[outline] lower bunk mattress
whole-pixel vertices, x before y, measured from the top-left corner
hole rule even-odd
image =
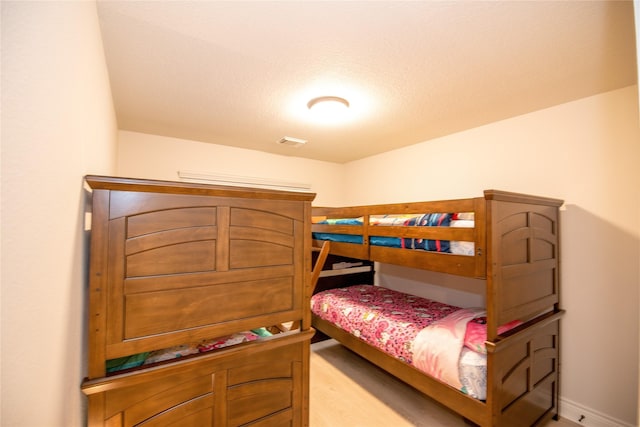
[[[314,295],[311,300],[311,310],[315,315],[357,337],[372,346],[440,380],[477,399],[486,400],[486,312],[479,308],[462,308],[378,286],[366,285],[356,285],[343,288],[326,290]],[[497,332],[502,333],[516,326],[522,322],[516,321],[500,327]]]

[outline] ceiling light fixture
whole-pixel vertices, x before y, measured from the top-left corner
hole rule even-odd
[[[326,105],[330,105],[333,107],[343,108],[344,107],[349,108],[349,102],[345,99],[340,97],[334,96],[323,96],[321,97],[317,97],[310,100],[307,104],[308,108],[311,109],[315,106],[319,104]]]
[[[347,112],[350,105],[346,99],[335,96],[322,96],[311,99],[307,104],[307,106],[316,117],[323,122],[334,122],[344,118],[344,114]]]

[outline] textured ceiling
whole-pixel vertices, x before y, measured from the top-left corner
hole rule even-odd
[[[134,131],[335,162],[346,162],[637,83],[633,3],[610,1],[152,1],[98,1],[98,10],[119,129]],[[351,104],[349,115],[341,124],[321,125],[308,118],[307,101],[322,94],[346,97]],[[294,148],[276,144],[284,135],[309,140],[304,146]]]

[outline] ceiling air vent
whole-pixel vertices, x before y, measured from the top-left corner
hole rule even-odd
[[[278,141],[278,144],[294,147],[298,147],[304,145],[307,141],[302,139],[290,137],[285,136]]]

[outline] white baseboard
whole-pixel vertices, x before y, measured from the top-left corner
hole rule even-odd
[[[567,399],[560,398],[559,407],[559,413],[560,417],[584,426],[587,427],[636,427],[636,426],[589,408]]]

